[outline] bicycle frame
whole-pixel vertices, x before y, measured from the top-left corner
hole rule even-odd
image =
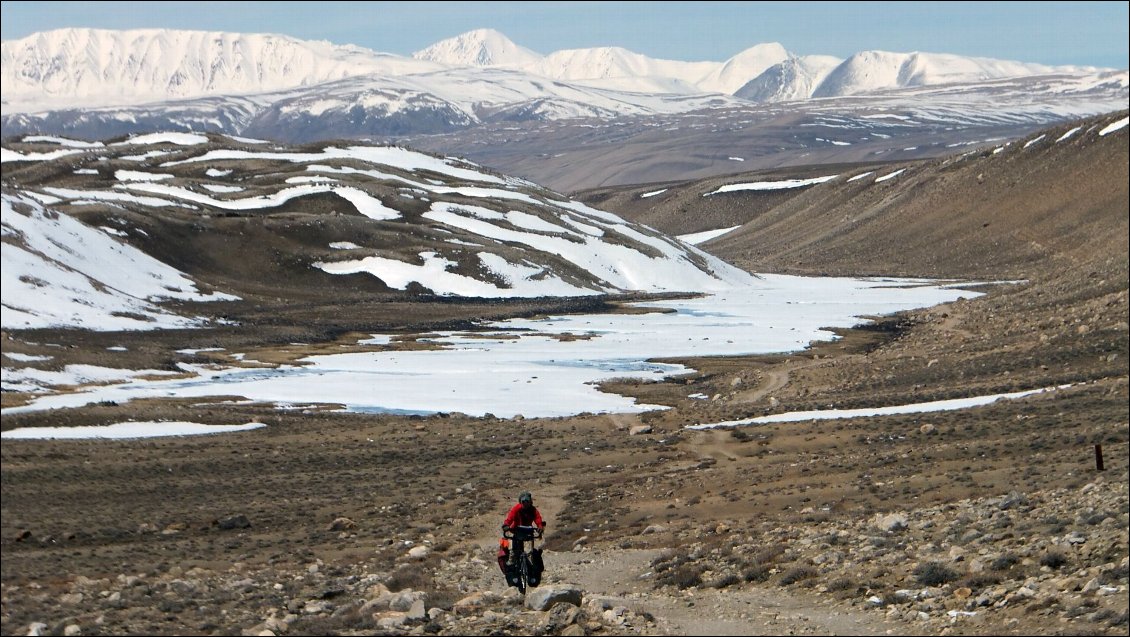
[[[535,547],[535,540],[541,536],[541,529],[531,526],[519,526],[512,528],[503,528],[503,537],[512,541],[512,547],[514,541],[521,542],[522,550],[513,554],[517,570],[517,579],[516,584],[520,592],[524,594],[529,585],[530,556]]]

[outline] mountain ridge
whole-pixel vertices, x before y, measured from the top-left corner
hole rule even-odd
[[[1130,72],[1042,66],[938,54],[860,53],[843,62],[828,56],[794,56],[777,43],[755,45],[724,63],[656,60],[616,47],[569,50],[533,59],[497,31],[479,30],[447,49],[461,51],[458,66],[321,42],[306,43],[287,37],[162,30],[112,31],[86,29],[50,32],[3,43],[1,132],[5,138],[24,134],[59,135],[90,140],[157,131],[211,132],[300,143],[333,139],[358,139],[458,152],[471,159],[561,190],[731,172],[746,167],[834,161],[866,161],[879,154],[908,157],[945,154],[950,148],[1021,135],[1048,124],[1125,108],[1130,98]],[[1053,70],[1057,75],[1014,75]],[[266,55],[269,63],[260,69],[257,57]],[[465,66],[472,61],[506,64]],[[548,73],[585,79],[554,79]],[[246,80],[250,92],[235,90]]]
[[[770,69],[795,57],[777,43],[756,44],[723,62],[687,62],[656,59],[617,47],[564,50],[543,56],[519,46],[497,31],[482,28],[441,42],[407,57],[321,41],[303,41],[289,36],[161,29],[115,30],[69,28],[45,32],[3,42],[3,82],[5,113],[22,112],[45,104],[31,100],[39,93],[85,99],[84,106],[132,103],[237,92],[254,93],[291,88],[374,73],[398,77],[432,72],[441,68],[512,68],[552,79],[578,81],[589,79],[667,77],[683,90],[731,94]],[[1093,67],[1039,65],[943,54],[860,52],[842,62],[849,67],[838,74],[842,78],[804,97],[825,97],[938,82],[937,77],[949,82],[1056,73],[1089,74],[1110,70]],[[903,68],[910,59],[925,67],[910,74]],[[98,91],[108,82],[115,88],[109,96]],[[788,94],[805,94],[795,86]],[[871,78],[867,84],[857,79],[865,76]]]
[[[721,228],[730,230],[700,246],[748,270],[817,275],[828,271],[867,275],[1012,278],[1061,277],[1054,263],[1118,270],[1109,260],[1126,249],[1128,187],[1127,168],[1127,114],[1126,110],[1037,130],[1023,138],[936,159],[788,167],[742,174],[672,182],[658,195],[654,185],[608,187],[574,193],[581,200],[676,236]],[[1007,185],[1022,184],[1029,195],[1017,202]]]
[[[6,143],[3,149],[5,248],[3,323],[4,329],[109,326],[113,329],[155,329],[173,324],[153,302],[164,297],[199,302],[256,297],[262,281],[279,281],[275,295],[317,296],[362,288],[389,297],[420,295],[508,298],[608,296],[642,293],[701,293],[751,281],[750,276],[691,246],[525,181],[503,176],[463,161],[390,146],[315,144],[295,148],[212,135],[174,133],[137,136],[107,143],[83,144],[60,138],[33,136]],[[148,269],[161,285],[142,286],[113,273]],[[201,295],[185,277],[185,268],[195,280],[226,294]],[[57,182],[40,183],[40,173],[57,170],[68,176]],[[92,264],[119,264],[108,272],[84,272]],[[164,255],[159,269],[141,248]],[[261,281],[239,279],[242,271],[258,271]],[[94,255],[89,262],[64,256],[88,252]],[[243,258],[231,262],[233,246]]]
[[[797,57],[776,41],[756,44],[720,62],[690,62],[656,59],[616,46],[597,47],[554,51],[532,62],[528,54],[539,55],[517,45],[499,31],[481,29],[455,36],[413,54],[416,58],[457,66],[486,66],[499,65],[530,70],[554,79],[571,80],[668,75],[702,91],[732,94],[764,73]],[[822,60],[818,67],[827,67],[831,59],[848,66],[833,83],[823,88],[813,87],[819,94],[803,93],[795,86],[790,92],[805,98],[849,95],[872,90],[954,82],[1050,74],[1088,74],[1112,69],[1078,65],[1047,65],[989,58],[917,51],[905,53],[865,50],[842,59],[826,55],[807,55],[802,57]],[[468,49],[485,52],[472,58],[458,52]],[[517,49],[524,51],[522,59],[518,59],[508,52]],[[860,81],[861,76],[870,78],[871,84]],[[874,78],[878,75],[884,80],[876,84]],[[826,78],[818,76],[817,86]]]

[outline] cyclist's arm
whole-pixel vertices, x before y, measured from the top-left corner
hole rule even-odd
[[[503,528],[514,528],[518,522],[517,517],[518,507],[513,507],[508,513],[503,523]]]

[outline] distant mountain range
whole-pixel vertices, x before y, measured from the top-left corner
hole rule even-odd
[[[603,47],[559,51],[543,56],[518,46],[497,31],[480,29],[443,41],[414,54],[414,58],[456,67],[500,67],[524,71],[558,80],[627,91],[640,89],[684,94],[715,93],[740,96],[760,103],[817,97],[837,97],[889,89],[1051,74],[1085,75],[1113,70],[1075,66],[1053,66],[933,53],[892,53],[880,51],[862,51],[845,60],[827,55],[796,56],[778,43],[760,43],[722,62],[690,62],[655,59],[617,47]],[[780,84],[779,92],[757,92],[757,88],[773,80]]]
[[[881,99],[883,114],[866,107],[867,117],[905,117],[905,113],[960,93],[963,111],[940,127],[962,131],[1006,117],[1024,129],[1011,132],[994,129],[992,135],[1014,135],[1066,119],[1126,108],[1130,91],[1127,71],[1075,66],[1052,66],[944,54],[863,51],[844,60],[829,56],[796,56],[777,43],[760,43],[722,62],[690,62],[655,59],[617,47],[565,50],[542,55],[514,43],[497,31],[481,29],[439,42],[409,57],[279,35],[160,30],[115,31],[77,28],[45,32],[2,43],[2,135],[54,134],[93,140],[161,130],[211,132],[293,142],[345,139],[397,140],[415,145],[433,135],[463,136],[456,144],[474,145],[478,132],[547,125],[552,127],[583,118],[598,126],[628,118],[638,126],[642,118],[660,118],[650,126],[687,130],[688,123],[670,124],[669,117],[759,108],[748,120],[782,122],[782,106],[850,119],[859,115],[861,100]],[[790,142],[764,139],[764,149],[790,148]],[[534,149],[534,155],[567,153],[568,149]],[[525,177],[533,176],[510,162],[506,169]],[[887,150],[909,146],[896,139]],[[966,136],[950,143],[967,143],[978,136]],[[1023,88],[1001,92],[1002,83]]]
[[[305,88],[348,78],[399,78],[426,90],[435,76],[440,86],[451,81],[478,84],[500,75],[483,74],[483,70],[510,71],[500,77],[523,76],[522,88],[502,95],[472,90],[469,104],[458,104],[472,118],[474,104],[483,102],[496,106],[540,98],[561,98],[561,88],[543,82],[546,78],[570,84],[583,94],[592,89],[622,93],[639,92],[670,96],[718,94],[759,102],[854,95],[892,89],[1042,75],[1087,76],[1115,71],[1093,67],[1044,65],[942,54],[863,51],[843,60],[830,56],[796,56],[777,43],[758,44],[722,62],[690,62],[656,59],[617,47],[562,50],[544,56],[518,45],[496,30],[480,29],[436,43],[409,58],[325,42],[303,41],[286,36],[150,29],[125,31],[70,28],[35,34],[19,40],[2,42],[4,114],[79,107],[124,106],[190,98],[254,95]]]

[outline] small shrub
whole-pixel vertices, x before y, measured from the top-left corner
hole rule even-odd
[[[967,577],[963,580],[962,584],[974,591],[978,591],[1001,583],[1002,579],[1000,576],[990,573],[978,573]]]
[[[682,566],[675,570],[673,581],[674,585],[680,589],[685,589],[701,585],[702,581],[701,576],[703,569],[695,565],[688,565]]]
[[[783,574],[779,583],[783,586],[790,585],[805,580],[813,578],[817,575],[816,570],[809,566],[797,566],[790,569]]]
[[[1113,627],[1116,626],[1122,626],[1124,627],[1128,625],[1128,611],[1124,609],[1113,617],[1109,618],[1108,624]]]
[[[868,589],[851,578],[845,577],[841,577],[834,580],[828,584],[828,592],[840,599],[848,599],[864,593]]]
[[[765,582],[771,575],[770,570],[768,567],[762,564],[754,564],[742,570],[742,579],[747,582]]]
[[[991,570],[1000,571],[1008,570],[1009,569],[1020,561],[1016,555],[1008,553],[994,559],[990,566]]]
[[[694,564],[683,563],[678,566],[667,569],[659,574],[656,579],[656,586],[663,586],[668,585],[683,589],[694,587],[702,584],[701,574],[705,571],[703,568]]]
[[[317,616],[308,616],[300,618],[292,624],[294,634],[325,635],[331,635],[357,631],[364,633],[379,629],[371,613],[360,613],[358,608],[351,608],[342,612],[336,612],[331,617]]]
[[[867,539],[872,547],[879,549],[888,548],[893,544],[892,540],[885,537],[879,536],[873,536]]]
[[[424,590],[431,587],[432,583],[431,577],[425,573],[417,566],[402,566],[389,576],[385,584],[391,592],[396,592],[406,590]]]
[[[1099,580],[1100,584],[1116,584],[1123,580],[1127,580],[1130,569],[1127,565],[1123,564],[1110,570],[1104,571],[1100,573]]]
[[[655,572],[660,573],[674,569],[688,562],[690,558],[681,554],[672,554],[664,553],[652,560],[651,565]]]
[[[754,561],[760,564],[772,564],[785,552],[785,548],[779,544],[773,544],[759,551],[754,557]]]
[[[1050,551],[1043,556],[1042,556],[1039,562],[1041,566],[1046,566],[1054,570],[1057,570],[1065,565],[1068,561],[1066,556],[1062,553],[1058,551]]]
[[[914,572],[917,582],[925,586],[938,586],[954,580],[958,578],[959,574],[942,563],[936,562],[929,562],[918,565]]]
[[[1105,608],[1096,611],[1087,618],[1094,623],[1108,623],[1113,626],[1120,622],[1125,624],[1126,620],[1126,611],[1120,612],[1113,609]]]
[[[1100,524],[1108,517],[1112,517],[1103,512],[1099,512],[1087,516],[1082,520],[1085,524],[1093,526]]]
[[[846,534],[842,535],[838,533],[831,533],[821,538],[826,544],[833,547],[843,545],[848,543],[848,539]]]
[[[727,574],[710,582],[709,585],[711,588],[720,589],[735,585],[741,582],[741,580],[737,575],[731,574]]]
[[[1094,612],[1098,604],[1097,600],[1091,599],[1084,599],[1079,601],[1077,605],[1070,606],[1066,609],[1065,616],[1072,619],[1079,618]]]

